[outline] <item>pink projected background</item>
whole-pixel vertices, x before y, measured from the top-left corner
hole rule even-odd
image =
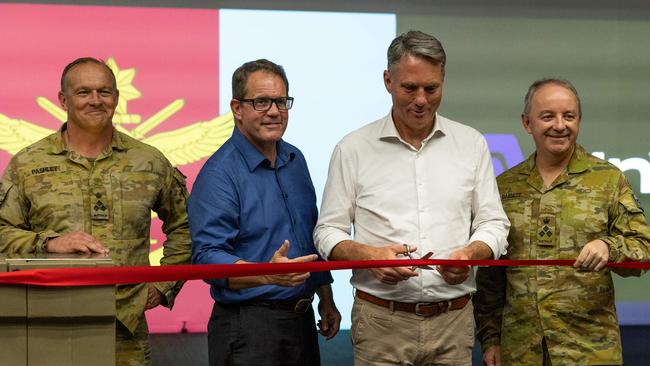
[[[171,131],[203,121],[209,121],[219,116],[219,87],[218,34],[219,14],[217,10],[172,9],[85,6],[16,5],[0,4],[0,42],[2,49],[0,59],[0,124],[23,119],[23,125],[35,125],[54,130],[60,126],[62,116],[57,114],[59,82],[62,68],[73,59],[84,56],[90,56],[113,61],[119,70],[118,83],[122,96],[130,99],[121,106],[125,121],[116,123],[130,132],[160,111],[167,111],[141,138],[145,140],[163,132]],[[212,303],[207,285],[200,281],[186,283],[172,312],[160,307],[147,313],[151,332],[205,331]],[[206,156],[177,165],[188,178],[188,187],[192,184]],[[156,262],[164,236],[161,232],[159,220],[155,219],[152,231],[152,262]],[[0,172],[4,170],[14,151],[6,147],[7,136],[0,137]],[[26,134],[23,138],[34,139],[35,135]]]

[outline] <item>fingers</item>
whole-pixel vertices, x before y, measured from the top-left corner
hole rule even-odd
[[[286,257],[286,256],[289,246],[290,245],[288,240],[285,240],[284,242],[279,249],[275,252],[274,257],[277,255],[282,257]]]
[[[331,339],[338,333],[340,325],[340,317],[339,315],[338,319],[328,319],[327,321],[323,322],[319,322],[320,326],[320,331],[323,336],[325,336],[326,341]]]
[[[446,266],[438,266],[437,269],[440,274],[445,282],[451,285],[459,284],[465,282],[469,278],[470,270],[469,266],[458,267]]]
[[[400,282],[407,280],[412,277],[418,276],[418,273],[411,269],[407,267],[389,267],[385,268],[377,268],[371,269],[378,280],[383,283],[390,285],[395,285]]]
[[[288,259],[287,262],[307,262],[316,261],[314,260],[318,259],[318,255],[314,254],[312,254],[308,255],[294,258],[292,259]]]
[[[579,254],[574,264],[574,267],[584,270],[591,271],[598,271],[604,268],[607,264],[609,257],[609,249],[606,243],[601,240],[594,240],[585,245]]]
[[[483,356],[483,364],[487,366],[501,366],[501,360],[500,356],[501,354],[500,350],[500,346],[490,346],[485,352]]]
[[[380,259],[395,259],[399,255],[404,255],[407,253],[411,253],[415,252],[419,248],[415,245],[401,244],[395,244],[393,245],[382,247],[390,252],[386,254],[385,258]]]
[[[106,255],[109,253],[109,249],[104,246],[104,245],[91,235],[77,230],[76,232],[68,233],[58,237],[49,240],[47,244],[47,249],[49,252],[60,253],[82,253],[84,254],[99,253]]]
[[[268,276],[270,284],[286,287],[294,287],[300,285],[306,281],[310,277],[310,273],[306,272],[307,273],[291,273],[274,275]]]

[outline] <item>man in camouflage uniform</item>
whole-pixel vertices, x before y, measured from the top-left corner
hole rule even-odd
[[[67,115],[67,121],[59,131],[27,147],[14,156],[5,171],[0,186],[0,253],[109,253],[115,264],[121,266],[149,265],[151,209],[164,221],[163,230],[167,237],[162,265],[188,263],[190,256],[190,241],[185,207],[187,195],[184,178],[158,150],[117,131],[111,122],[119,97],[114,74],[102,61],[83,57],[71,63],[63,71],[59,100]],[[118,365],[151,365],[145,311],[160,304],[170,307],[183,282],[121,285],[117,287],[117,334],[116,357]]]
[[[576,259],[574,267],[482,267],[477,272],[477,293],[474,300],[478,336],[484,353],[484,362],[488,365],[551,365],[622,364],[621,343],[614,301],[614,290],[610,269],[605,267],[608,261],[648,260],[650,250],[650,232],[643,212],[622,172],[612,165],[592,156],[576,142],[581,116],[580,100],[574,87],[567,80],[543,79],[533,83],[526,96],[522,122],[525,129],[534,139],[536,150],[527,160],[500,175],[497,180],[504,208],[512,224],[508,238],[509,246],[505,259]],[[621,275],[641,275],[640,271],[626,270]]]

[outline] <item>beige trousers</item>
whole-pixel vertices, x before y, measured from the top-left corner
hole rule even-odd
[[[415,366],[434,365],[464,365],[471,366],[472,349],[474,342],[474,333],[473,310],[471,301],[462,309],[447,312],[437,316],[426,318],[410,313],[390,310],[355,297],[352,313],[352,324],[350,334],[354,350],[355,366],[384,365],[411,365]]]

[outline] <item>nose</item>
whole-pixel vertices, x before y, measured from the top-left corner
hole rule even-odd
[[[281,114],[280,113],[280,111],[276,103],[277,102],[271,102],[271,105],[269,109],[266,113],[273,116]]]
[[[423,106],[427,104],[428,103],[425,91],[422,89],[418,89],[415,96],[414,103],[418,106]]]
[[[97,91],[92,91],[89,102],[94,105],[96,105],[101,104],[101,100],[99,95]]]
[[[553,122],[553,129],[556,130],[561,131],[565,129],[566,127],[566,123],[562,115],[557,115]]]

